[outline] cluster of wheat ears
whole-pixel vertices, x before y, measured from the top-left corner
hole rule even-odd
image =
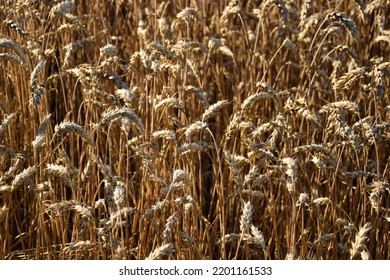
[[[390,259],[389,225],[390,219],[389,179],[390,175],[390,105],[389,86],[390,0],[293,1],[289,0],[207,1],[185,0],[147,1],[117,0],[77,1],[0,0],[0,259],[328,259]]]

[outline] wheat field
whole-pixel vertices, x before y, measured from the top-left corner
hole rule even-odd
[[[209,260],[260,259],[273,260],[296,259],[305,260],[390,259],[390,191],[389,187],[390,171],[390,46],[390,0],[339,0],[331,1],[284,0],[212,1],[182,0],[152,1],[114,0],[100,1],[0,0],[0,259],[132,259]]]

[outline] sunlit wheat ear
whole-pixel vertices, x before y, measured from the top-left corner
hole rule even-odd
[[[235,62],[233,53],[226,45],[226,40],[224,39],[212,38],[208,40],[209,56],[213,53],[216,53],[217,51],[226,56],[230,58]]]
[[[12,192],[15,188],[12,187],[12,186],[5,184],[1,186],[0,187],[0,193],[7,193]]]
[[[36,171],[36,167],[32,166],[34,167],[28,167],[27,169],[23,170],[23,172],[15,176],[15,178],[12,183],[12,187],[13,189],[23,184],[26,184],[30,186],[34,185],[32,178],[31,178]]]
[[[13,113],[9,115],[4,118],[0,126],[0,139],[1,139],[4,132],[7,128],[8,126],[14,118],[16,115],[16,113]]]
[[[254,129],[250,135],[252,138],[256,138],[260,137],[265,133],[269,131],[273,128],[273,124],[269,122],[265,123],[263,123],[263,124],[255,128]]]
[[[312,204],[318,207],[320,206],[324,206],[332,203],[332,202],[329,198],[325,197],[321,197],[314,199],[312,202]]]
[[[198,242],[195,239],[188,234],[182,231],[179,231],[179,233],[180,237],[186,241],[190,242],[190,243],[194,245]]]
[[[16,160],[13,166],[10,167],[7,172],[3,175],[1,179],[4,181],[6,181],[10,178],[15,176],[16,173],[20,171],[23,167],[25,162],[26,162],[26,156],[22,153],[18,153],[14,155],[14,159]]]
[[[192,59],[188,57],[187,57],[186,61],[188,65],[192,72],[192,73],[195,77],[196,78],[199,85],[200,87],[202,84],[201,79],[200,68],[198,64]],[[207,105],[207,102],[206,103]]]
[[[304,145],[295,147],[294,150],[295,153],[302,152],[318,152],[327,155],[331,155],[330,151],[328,148],[321,144],[312,144],[308,145]]]
[[[51,114],[47,114],[44,119],[38,128],[36,136],[32,143],[33,148],[35,152],[39,152],[41,149],[45,144],[46,132],[47,128],[49,125],[51,117]]]
[[[151,67],[153,64],[153,59],[148,52],[147,52],[143,49],[142,49],[138,52],[138,56],[141,62],[145,69],[151,69]]]
[[[141,120],[134,112],[127,108],[110,108],[101,115],[101,120],[98,125],[98,127],[101,127],[111,123],[112,122],[119,120],[123,118],[126,118],[132,121],[136,126],[142,133],[145,133],[145,129],[143,124]]]
[[[145,210],[143,216],[142,214],[142,219],[145,218],[152,216],[153,214],[162,209],[166,206],[167,206],[172,202],[165,200],[161,201],[159,201],[154,204],[151,208]]]
[[[206,104],[208,105],[209,104],[207,98],[204,94],[204,91],[202,89],[195,87],[191,85],[189,85],[184,88],[184,89],[188,91],[193,92]]]
[[[342,227],[347,225],[348,223],[345,219],[341,218],[339,218],[335,221],[334,226],[337,226]]]
[[[163,138],[169,140],[174,140],[172,141],[176,142],[176,135],[174,131],[166,130],[159,130],[161,131],[157,131],[152,134],[151,137],[156,139]]]
[[[286,260],[297,260],[298,256],[296,251],[289,251],[286,256],[285,259]]]
[[[145,44],[146,42],[147,44],[148,30],[146,24],[144,20],[139,20],[138,24],[137,33],[138,36],[141,42]]]
[[[283,41],[282,45],[288,49],[293,50],[291,51],[296,52],[298,51],[297,46],[294,42],[287,38]]]
[[[80,204],[77,204],[72,207],[77,213],[79,213],[82,218],[86,220],[92,220],[93,216],[93,215],[91,211],[90,207],[87,207]]]
[[[178,218],[178,212],[174,212],[167,220],[165,228],[162,234],[162,239],[163,243],[167,243],[171,241],[173,231],[173,227],[176,222],[177,222]]]
[[[59,164],[63,164],[67,169],[72,179],[75,179],[78,175],[78,170],[75,166],[67,153],[64,149],[59,149],[59,157],[56,159],[56,163]]]
[[[206,122],[209,119],[213,117],[223,108],[229,104],[228,100],[221,100],[208,107],[204,113],[203,113],[201,118],[202,122]]]
[[[390,72],[390,63],[388,62],[380,62],[379,65],[376,65],[373,70],[372,73],[374,77],[375,95],[383,99],[383,95],[385,91],[386,86],[385,79],[386,74],[384,73],[388,73],[389,70]],[[390,34],[387,34],[387,42],[389,42],[390,40]]]
[[[373,208],[378,209],[380,209],[380,204],[382,196],[385,194],[386,190],[389,191],[389,186],[388,182],[384,181],[376,181],[372,183],[369,186],[365,187],[365,190],[371,190],[369,197],[369,200]]]
[[[63,62],[62,69],[66,69],[68,66],[71,55],[73,51],[77,49],[81,49],[83,50],[85,49],[84,45],[87,43],[91,43],[93,42],[93,38],[91,37],[87,37],[89,38],[85,38],[79,41],[75,41],[64,46],[63,49],[65,49],[64,61]]]
[[[168,243],[157,248],[152,252],[149,255],[146,259],[147,260],[156,260],[160,259],[165,256],[168,256],[175,248],[174,244],[172,243]]]
[[[111,44],[107,44],[107,45],[99,49],[99,53],[101,57],[106,55],[110,55],[115,53],[117,49],[115,45]]]
[[[153,70],[156,72],[161,73],[167,73],[167,71],[172,77],[176,79],[180,73],[181,67],[182,66],[178,64],[174,64],[171,62],[165,62],[161,63],[157,62],[153,62],[151,68]],[[167,55],[170,55],[168,52]]]
[[[260,172],[260,168],[256,165],[254,166],[252,166],[252,167],[249,171],[245,176],[243,184],[246,185],[256,184],[256,180],[261,177]]]
[[[66,185],[70,187],[74,186],[73,185],[73,182],[69,173],[69,172],[65,166],[54,164],[47,164],[47,170],[48,174],[54,177],[61,179],[64,183]]]
[[[0,53],[0,61],[3,60],[7,60],[12,61],[16,63],[21,65],[22,63],[23,65],[23,61],[17,56],[11,54],[5,53]]]
[[[80,24],[74,23],[62,23],[56,30],[56,32],[57,34],[62,32],[63,33],[69,32],[76,31],[82,32],[86,30],[85,27],[86,26],[81,26]],[[54,47],[50,49],[47,49],[44,51],[45,55],[53,55],[55,51]],[[69,14],[65,15],[69,18],[73,16]]]
[[[188,23],[193,19],[195,18],[200,21],[201,19],[201,18],[197,10],[193,9],[195,8],[186,7],[185,9],[180,12],[176,15],[177,19],[184,21]]]
[[[173,176],[173,183],[181,182],[182,180],[185,184],[189,185],[193,185],[192,184],[189,174],[186,171],[179,169],[178,169],[174,171]]]
[[[29,85],[31,90],[33,91],[37,84],[39,75],[42,71],[46,63],[47,62],[43,59],[40,59],[40,60],[33,70],[30,75]]]
[[[188,50],[199,51],[201,51],[206,54],[208,53],[208,49],[201,43],[199,41],[193,40],[186,38],[187,39],[182,39],[177,41],[171,48],[172,52],[178,57],[183,57],[185,52]],[[190,64],[193,58],[189,58],[190,62],[189,62]]]
[[[205,150],[204,146],[201,145],[197,143],[186,143],[181,146],[180,145],[179,152],[182,156],[183,155],[187,154],[191,152],[196,152],[203,151]]]
[[[78,252],[83,251],[87,252],[89,250],[93,250],[96,246],[96,244],[92,243],[92,242],[88,240],[86,241],[80,241],[75,243],[71,243],[66,247],[62,250],[62,252],[67,254],[73,251]]]
[[[350,259],[354,259],[360,256],[364,249],[364,247],[368,237],[368,233],[370,232],[371,228],[371,223],[367,222],[364,226],[359,229],[359,231],[356,236],[355,241],[356,242],[352,242],[352,247],[350,250]]]
[[[47,211],[50,212],[55,215],[63,213],[64,211],[69,210],[74,206],[78,204],[76,201],[72,200],[64,200],[64,201],[53,203],[46,205]]]
[[[119,208],[124,206],[125,204],[125,194],[126,196],[125,188],[122,182],[118,181],[115,182],[115,187],[113,195],[113,198],[115,203]]]
[[[357,68],[359,69],[355,69],[350,72],[344,74],[340,77],[337,78],[334,82],[333,88],[334,92],[340,95],[341,96],[344,90],[345,91],[349,91],[353,84],[357,82],[359,79],[365,75],[365,70],[362,68]]]
[[[185,105],[183,101],[177,98],[171,97],[167,98],[165,98],[161,100],[156,100],[156,103],[154,107],[156,111],[158,111],[164,108],[177,108],[185,112]]]
[[[160,32],[164,40],[168,40],[169,41],[173,40],[173,33],[170,26],[165,18],[161,18],[159,19],[158,20],[158,24]]]
[[[250,158],[267,159],[275,163],[278,161],[277,157],[271,152],[265,149],[259,148],[256,147],[255,143],[251,143],[249,147],[252,150],[248,153],[248,157]]]
[[[295,100],[293,100],[289,98],[286,102],[284,109],[288,110],[289,111],[293,114],[297,114],[303,117],[303,118],[316,125],[319,126],[318,120],[316,115],[314,113],[307,109],[307,104],[305,99],[303,98],[299,98]]]
[[[301,9],[299,14],[300,18],[300,21],[299,26],[302,27],[303,27],[304,23],[304,20],[309,16],[312,11],[312,0],[304,0],[301,6]]]
[[[106,207],[105,200],[103,199],[99,199],[95,201],[94,204],[94,208],[97,209],[105,209]]]
[[[188,205],[196,205],[196,202],[191,196],[187,195],[188,196],[184,196],[176,198],[173,202],[176,206],[181,205],[187,206]]]
[[[221,242],[228,243],[233,241],[234,240],[238,240],[242,238],[244,241],[244,235],[248,235],[249,237],[249,234],[239,234],[231,233],[229,234],[225,234],[227,235],[223,236],[221,240],[217,240],[216,243],[216,245],[220,245]]]
[[[50,197],[50,193],[54,192],[53,191],[53,188],[51,183],[47,181],[43,181],[45,182],[39,183],[36,187],[36,191],[37,191],[39,195],[39,199],[44,202],[48,200]]]
[[[50,18],[53,19],[64,16],[65,15],[70,12],[73,7],[73,3],[70,1],[64,1],[60,3],[51,8],[50,13]]]
[[[222,242],[221,241],[225,243],[231,242],[234,240],[241,240],[247,243],[252,244],[260,245],[260,246],[264,251],[266,247],[264,242],[264,238],[261,237],[261,232],[256,229],[258,228],[256,228],[252,226],[251,229],[253,228],[258,231],[256,232],[252,231],[252,234],[244,233],[237,234],[233,233],[228,234],[223,237],[222,240],[217,240],[216,244],[220,244]]]
[[[132,107],[133,104],[136,99],[136,97],[133,91],[129,89],[123,88],[121,89],[116,89],[115,92],[115,96],[120,99],[124,101],[126,107]]]
[[[266,250],[266,244],[264,236],[262,232],[258,228],[253,225],[251,225],[250,230],[251,228],[251,233],[254,238],[254,240],[255,244],[260,245],[263,250]]]
[[[242,233],[246,233],[247,229],[249,229],[252,225],[253,206],[252,205],[250,201],[246,202],[245,202],[242,208],[242,212],[243,212],[240,219],[240,232]]]
[[[187,186],[192,186],[192,182],[189,175],[186,171],[180,169],[176,169],[178,170],[175,170],[173,176],[172,183],[164,188],[162,191],[163,194],[165,194],[169,192],[178,190],[182,189]]]
[[[228,5],[224,9],[220,18],[220,24],[223,26],[227,27],[229,21],[233,16],[234,15],[240,14],[242,12],[239,3],[236,1],[230,1]]]
[[[113,176],[112,172],[111,167],[103,163],[103,162],[100,156],[93,154],[92,153],[91,157],[93,161],[94,162],[96,163],[102,173],[103,173],[104,177],[110,180],[113,180]]]
[[[66,121],[61,123],[60,124],[55,126],[54,131],[55,131],[55,135],[53,136],[59,136],[64,134],[68,132],[73,132],[77,134],[83,138],[87,143],[93,147],[95,146],[95,144],[87,132],[79,125],[75,123]]]
[[[296,160],[288,157],[289,158],[284,158],[282,159],[282,163],[286,165],[285,173],[287,176],[286,184],[288,190],[291,195],[295,195],[295,186],[297,174],[297,169]]]
[[[319,237],[318,239],[313,242],[313,246],[314,246],[320,243],[325,243],[330,241],[333,240],[334,236],[334,234],[332,233],[328,234],[326,234]]]
[[[94,161],[91,159],[89,159],[83,170],[83,171],[81,175],[81,186],[84,187],[87,185],[91,177],[92,172],[94,164]]]
[[[0,50],[6,48],[4,49],[9,49],[15,51],[21,60],[24,62],[27,60],[27,57],[21,48],[15,43],[12,40],[4,38],[0,38]]]
[[[318,12],[311,15],[306,18],[302,19],[301,20],[300,24],[301,30],[298,36],[298,41],[303,42],[309,43],[308,40],[309,35],[310,37],[310,32],[311,30],[317,28],[320,23],[324,21],[326,14],[323,12]]]
[[[28,33],[28,31],[22,26],[19,23],[12,19],[8,19],[3,22],[5,24],[10,28],[14,30],[20,34],[23,35],[27,35]]]
[[[191,124],[186,128],[185,133],[186,137],[188,138],[195,134],[200,132],[209,126],[204,122],[200,121],[198,121],[196,122]]]
[[[316,167],[322,171],[326,171],[326,165],[320,158],[316,156],[312,156],[312,159],[309,161],[313,162]]]
[[[360,255],[362,260],[370,260],[371,258],[370,254],[368,254],[370,253],[366,251],[362,251]]]
[[[310,202],[310,198],[308,194],[306,193],[300,193],[298,200],[296,204],[297,206],[304,205],[308,205]]]
[[[388,35],[380,35],[376,37],[374,41],[376,43],[381,42],[385,42],[389,44],[390,42],[390,36]]]
[[[152,181],[158,184],[158,185],[166,187],[167,185],[167,183],[161,178],[150,171],[149,173],[148,171],[148,176],[150,177],[150,181]],[[152,170],[153,168],[153,172],[156,172],[156,169],[152,162],[150,164],[151,160],[143,160],[145,166],[151,167]]]
[[[131,215],[138,211],[138,210],[132,207],[125,207],[118,210],[110,215],[110,219],[106,222],[106,226],[107,226],[112,229],[119,227],[122,224],[129,220],[130,216]]]
[[[250,96],[244,100],[244,101],[241,105],[241,109],[244,111],[248,110],[251,106],[252,106],[258,101],[265,98],[265,99],[269,99],[271,97],[269,93],[265,92],[261,92]]]
[[[264,20],[264,16],[267,12],[270,7],[276,3],[276,1],[274,0],[266,0],[262,2],[259,8],[261,9],[253,9],[252,11],[256,17],[258,17],[259,20]]]
[[[224,154],[225,159],[233,176],[233,179],[236,184],[241,187],[243,182],[238,168],[237,163],[236,157],[237,156],[233,155],[227,151],[225,151]]]
[[[337,12],[333,12],[329,14],[328,13],[327,18],[330,19],[340,21],[345,27],[348,30],[352,37],[357,38],[360,36],[360,33],[356,26],[349,16],[346,15],[342,13]]]
[[[153,54],[153,52],[156,53],[156,52],[159,53],[169,60],[173,59],[172,58],[172,52],[161,44],[162,43],[156,42],[152,42],[154,43],[150,43],[146,46]],[[156,66],[160,65],[161,64],[157,63]],[[154,62],[153,60],[152,64]],[[169,64],[168,62],[167,64]]]

